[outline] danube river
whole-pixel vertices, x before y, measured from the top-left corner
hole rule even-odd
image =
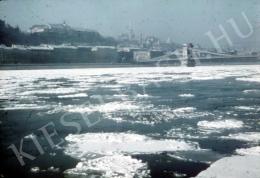
[[[1,151],[1,174],[5,177],[96,177],[155,177],[195,177],[202,171],[206,170],[212,163],[225,157],[231,157],[237,155],[260,155],[260,65],[238,65],[236,66],[204,66],[191,68],[183,67],[154,67],[120,68],[56,69],[34,70],[0,70],[0,109],[1,119],[0,123]]]

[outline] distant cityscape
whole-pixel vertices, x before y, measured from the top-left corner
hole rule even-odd
[[[163,41],[154,36],[148,36],[141,33],[137,35],[132,28],[126,33],[120,34],[116,39],[111,37],[105,37],[93,30],[78,28],[73,28],[64,22],[60,24],[34,25],[26,32],[21,32],[19,27],[11,27],[3,21],[0,21],[0,33],[3,34],[0,39],[0,64],[16,64],[39,63],[107,63],[111,64],[120,63],[128,63],[145,62],[163,56],[167,56],[168,59],[175,59],[180,58],[183,54],[182,45],[169,38]],[[202,51],[210,51],[207,53],[201,52],[197,52],[197,57],[209,58],[216,55],[216,49],[204,49],[198,44],[192,44],[193,48]],[[256,56],[259,54],[255,51],[238,51],[234,49],[224,49],[224,53],[228,55],[249,55]]]

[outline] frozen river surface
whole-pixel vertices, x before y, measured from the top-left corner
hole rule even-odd
[[[4,164],[0,173],[7,176],[44,177],[125,177],[192,177],[196,176],[203,171],[216,161],[226,157],[248,156],[248,162],[244,166],[252,164],[255,156],[260,154],[260,65],[249,66],[221,66],[188,68],[184,67],[110,68],[34,70],[0,70],[0,106],[1,160]],[[24,166],[21,166],[21,160],[17,159],[14,149],[22,146],[23,151],[34,157],[23,156]],[[252,171],[259,171],[259,167]]]

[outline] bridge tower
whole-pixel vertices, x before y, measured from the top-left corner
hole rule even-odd
[[[185,44],[183,45],[182,54],[183,52],[182,56],[183,56],[181,61],[181,65],[190,67],[194,67],[196,64],[196,63],[193,57],[193,47],[192,43],[188,43],[190,44]]]

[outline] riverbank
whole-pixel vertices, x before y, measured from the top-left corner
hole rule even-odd
[[[54,64],[48,63],[46,64],[1,64],[0,66],[0,70],[21,70],[40,69],[65,69],[84,68],[112,68],[129,67],[151,67],[156,65],[148,64],[143,65],[141,64],[110,64],[84,63],[62,63]]]
[[[181,66],[181,65],[166,63],[139,63],[133,64],[135,63],[124,63],[126,64],[119,63],[112,63],[114,64],[108,63],[47,63],[43,64],[0,64],[0,70],[25,70],[46,69],[70,69],[91,68],[121,68],[142,67],[164,67]],[[228,62],[230,63],[200,63],[195,66],[213,66],[234,65],[256,65],[260,64],[260,62],[252,63],[238,62],[240,63],[232,63]]]

